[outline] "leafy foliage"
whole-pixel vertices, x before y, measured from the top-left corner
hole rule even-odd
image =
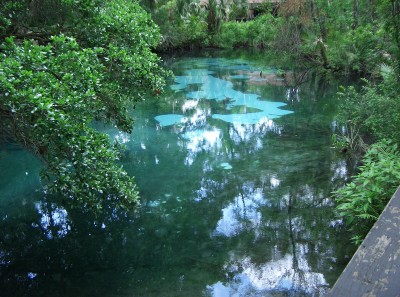
[[[275,18],[270,14],[266,14],[256,18],[254,21],[242,22],[231,21],[222,23],[220,31],[213,39],[213,44],[222,48],[230,48],[247,46],[248,47],[255,47],[273,50],[276,44],[276,40],[275,39],[279,32],[278,29],[282,21],[280,18]]]
[[[384,38],[382,30],[375,30],[370,24],[365,26],[361,26],[354,30],[350,30],[344,33],[339,31],[332,33],[332,39],[328,41],[328,48],[329,60],[332,68],[341,69],[348,73],[359,73],[363,74],[372,73],[378,71],[384,51]]]
[[[207,18],[208,30],[210,34],[214,34],[218,32],[220,28],[221,20],[221,5],[217,4],[217,0],[208,0]],[[223,1],[220,2],[223,3]]]
[[[161,42],[158,46],[158,50],[166,51],[178,48],[188,48],[203,47],[208,45],[208,28],[205,8],[201,7],[198,1],[178,0],[168,0],[166,1],[159,1],[156,6],[152,1],[143,1],[143,5],[150,11],[153,19],[159,25],[162,36]]]
[[[400,183],[400,155],[397,145],[384,140],[372,146],[363,159],[364,165],[359,168],[360,172],[357,176],[353,177],[353,181],[344,188],[335,192],[335,196],[338,204],[337,208],[339,215],[343,217],[355,233],[354,239],[356,243],[360,243],[381,213]]]
[[[398,128],[400,127],[400,121],[398,114],[400,111],[400,101],[397,95],[397,86],[392,76],[377,86],[372,85],[366,80],[363,81],[368,84],[359,92],[353,87],[347,88],[344,93],[341,93],[343,100],[340,107],[340,118],[342,122],[349,122],[361,129],[364,134],[369,133],[373,135],[376,140],[387,138],[393,140],[397,143],[400,143],[400,132]]]
[[[350,149],[359,149],[349,143],[351,138],[354,143],[359,143],[360,136],[371,135],[377,143],[371,146],[364,157],[360,172],[357,176],[353,177],[353,181],[344,188],[336,192],[337,206],[340,215],[345,218],[355,233],[354,241],[359,244],[374,223],[400,183],[400,154],[398,147],[400,140],[399,128],[400,124],[398,117],[400,110],[400,102],[398,96],[398,87],[395,73],[391,67],[384,66],[381,72],[383,80],[380,84],[371,85],[369,81],[365,80],[366,85],[359,91],[352,87],[346,89],[341,95],[343,99],[340,109],[340,120],[348,126],[353,127],[353,130],[349,129],[344,136]],[[357,130],[357,137],[352,137],[351,131]]]
[[[129,112],[137,101],[142,100],[146,94],[158,94],[162,89],[166,73],[159,67],[159,58],[150,51],[158,44],[160,35],[158,29],[147,14],[134,2],[129,1],[67,0],[55,1],[37,0],[29,3],[23,0],[17,8],[12,0],[0,10],[2,16],[8,16],[10,27],[2,27],[4,33],[0,50],[0,131],[7,139],[18,142],[41,157],[48,169],[41,177],[49,182],[44,186],[46,190],[58,191],[68,199],[91,208],[101,208],[105,201],[111,201],[121,207],[131,207],[137,203],[138,193],[134,181],[116,162],[119,156],[118,150],[110,142],[108,137],[91,128],[93,120],[102,121],[111,124],[126,132],[131,132],[132,122]],[[42,12],[35,9],[42,4],[58,12],[46,18],[40,18]],[[25,26],[32,26],[28,32]]]
[[[279,55],[289,55],[309,60],[329,70],[366,75],[378,75],[382,62],[395,65],[395,71],[400,70],[400,4],[398,0],[372,1],[356,1],[352,0],[336,1],[310,0],[285,0],[277,6],[261,5],[255,9],[261,16],[248,20],[248,3],[242,0],[222,1],[209,0],[204,6],[200,1],[176,0],[142,0],[161,29],[163,40],[158,49],[167,50],[178,48],[198,48],[210,46],[222,48],[243,47],[253,47],[264,48]],[[237,18],[243,18],[247,22],[236,22]]]

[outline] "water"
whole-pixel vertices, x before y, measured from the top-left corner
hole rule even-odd
[[[164,96],[150,99],[139,105],[134,113],[136,120],[132,135],[127,135],[105,127],[111,138],[125,143],[127,150],[123,159],[126,170],[135,177],[141,190],[142,208],[128,215],[110,209],[100,216],[84,213],[40,192],[40,161],[17,147],[3,146],[0,151],[0,296],[319,296],[324,296],[341,272],[354,251],[341,223],[335,217],[330,192],[343,183],[350,173],[350,164],[330,148],[331,133],[335,128],[336,82],[327,83],[310,72],[298,71],[295,76],[288,67],[286,81],[275,66],[262,57],[249,55],[239,58],[242,53],[232,52],[227,59],[216,53],[194,57],[170,58],[168,64],[177,76]]]

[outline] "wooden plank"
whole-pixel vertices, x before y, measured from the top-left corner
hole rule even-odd
[[[333,297],[356,297],[360,296],[365,297],[395,297],[400,296],[400,186],[393,196],[377,221],[335,284],[328,296]]]

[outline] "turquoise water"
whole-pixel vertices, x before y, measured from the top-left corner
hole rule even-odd
[[[299,85],[279,75],[280,71],[266,60],[234,52],[224,59],[219,53],[186,57],[175,57],[166,60],[176,76],[163,96],[149,99],[138,106],[133,114],[136,120],[131,136],[104,127],[111,138],[124,143],[127,148],[123,160],[125,169],[135,177],[141,191],[142,207],[127,215],[111,209],[97,216],[75,209],[40,191],[40,162],[18,147],[4,146],[0,148],[0,296],[320,296],[324,296],[341,272],[354,251],[340,221],[335,217],[330,192],[343,184],[351,171],[351,164],[330,148],[332,131],[336,130],[335,113],[337,81],[329,83],[309,72]]]

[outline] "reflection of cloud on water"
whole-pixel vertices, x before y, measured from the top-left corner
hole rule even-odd
[[[232,140],[237,144],[244,142],[249,142],[253,137],[258,136],[264,136],[268,132],[273,132],[277,134],[281,134],[283,129],[272,121],[267,118],[264,118],[254,125],[245,125],[237,123],[232,124],[229,129],[229,135]],[[258,143],[259,148],[263,147],[261,143]]]
[[[299,249],[301,258],[299,260],[288,254],[283,257],[283,258],[260,265],[253,263],[249,257],[236,259],[225,265],[225,271],[236,274],[231,281],[227,283],[218,282],[212,285],[207,286],[208,293],[213,297],[237,296],[237,297],[260,296],[272,296],[271,293],[278,292],[290,292],[290,295],[284,296],[296,296],[303,294],[317,296],[321,295],[325,292],[328,285],[322,273],[312,272],[310,266],[305,258],[306,249]]]
[[[334,174],[331,179],[331,181],[335,181],[338,179],[344,179],[347,177],[348,173],[347,165],[346,160],[340,160],[336,162],[331,164],[331,169],[334,173]]]
[[[199,102],[199,100],[186,100],[184,104],[182,106],[182,112],[185,113],[189,110],[195,109],[197,106]]]
[[[68,213],[64,208],[60,207],[55,204],[48,205],[47,203],[43,202],[35,202],[35,207],[38,212],[41,216],[40,221],[40,225],[41,229],[45,231],[48,238],[51,239],[56,236],[60,237],[64,237],[71,229],[68,220]],[[35,224],[33,225],[39,228],[39,225]]]
[[[227,186],[228,182],[227,178],[218,181],[212,180],[214,179],[209,178],[205,175],[201,180],[199,189],[195,191],[196,194],[195,201],[200,201],[205,199],[210,200],[214,199],[217,193],[221,191]],[[212,168],[210,168],[211,172]]]
[[[184,164],[191,165],[194,161],[197,154],[201,152],[215,150],[219,150],[223,147],[222,140],[222,133],[220,129],[209,127],[208,130],[200,127],[206,127],[206,119],[209,111],[201,109],[196,109],[196,112],[190,117],[181,118],[180,122],[186,126],[179,131],[188,131],[181,134],[181,138],[185,141],[180,141],[179,145],[187,150],[188,155]],[[271,120],[264,118],[259,123],[252,125],[247,125],[236,123],[230,125],[228,132],[231,139],[235,144],[246,143],[249,151],[257,151],[263,148],[263,142],[262,137],[271,132],[278,134],[282,134],[282,128],[276,124]]]
[[[160,126],[164,127],[179,124],[183,125],[185,127],[197,127],[205,124],[207,116],[211,113],[209,111],[197,108],[196,107],[194,114],[190,116],[186,116],[177,114],[168,114],[156,116],[155,118],[159,123]],[[187,110],[195,108],[196,105],[191,101],[187,106],[182,106],[182,110]]]
[[[119,142],[117,143],[125,144],[129,142],[130,142],[131,138],[130,140],[131,136],[129,134],[119,131],[118,131],[116,135],[114,137],[115,141]]]
[[[229,237],[234,236],[247,229],[253,230],[258,236],[258,228],[262,221],[262,216],[258,209],[261,206],[267,203],[261,188],[254,189],[249,185],[243,187],[249,189],[253,192],[246,194],[241,194],[236,197],[232,203],[222,209],[222,218],[218,221],[217,226],[214,232],[214,235],[221,235]]]
[[[182,135],[183,138],[189,140],[186,146],[187,149],[191,151],[196,152],[200,150],[205,150],[207,151],[214,147],[220,147],[221,143],[220,130],[215,129],[213,130],[199,130],[191,131],[187,132]]]
[[[183,121],[183,123],[188,127],[195,127],[193,128],[199,127],[203,125],[205,125],[207,116],[210,114],[210,111],[209,111],[202,109],[196,109],[194,113],[189,117],[184,118],[187,120]]]
[[[215,129],[209,130],[197,130],[189,131],[181,135],[184,141],[180,142],[180,145],[186,148],[188,153],[184,163],[187,165],[192,165],[197,154],[202,151],[210,151],[214,149],[218,150],[222,147],[221,132],[219,129]]]
[[[278,180],[276,176],[271,176],[270,179],[270,188],[272,189],[276,188],[280,185],[281,181],[279,179]]]

